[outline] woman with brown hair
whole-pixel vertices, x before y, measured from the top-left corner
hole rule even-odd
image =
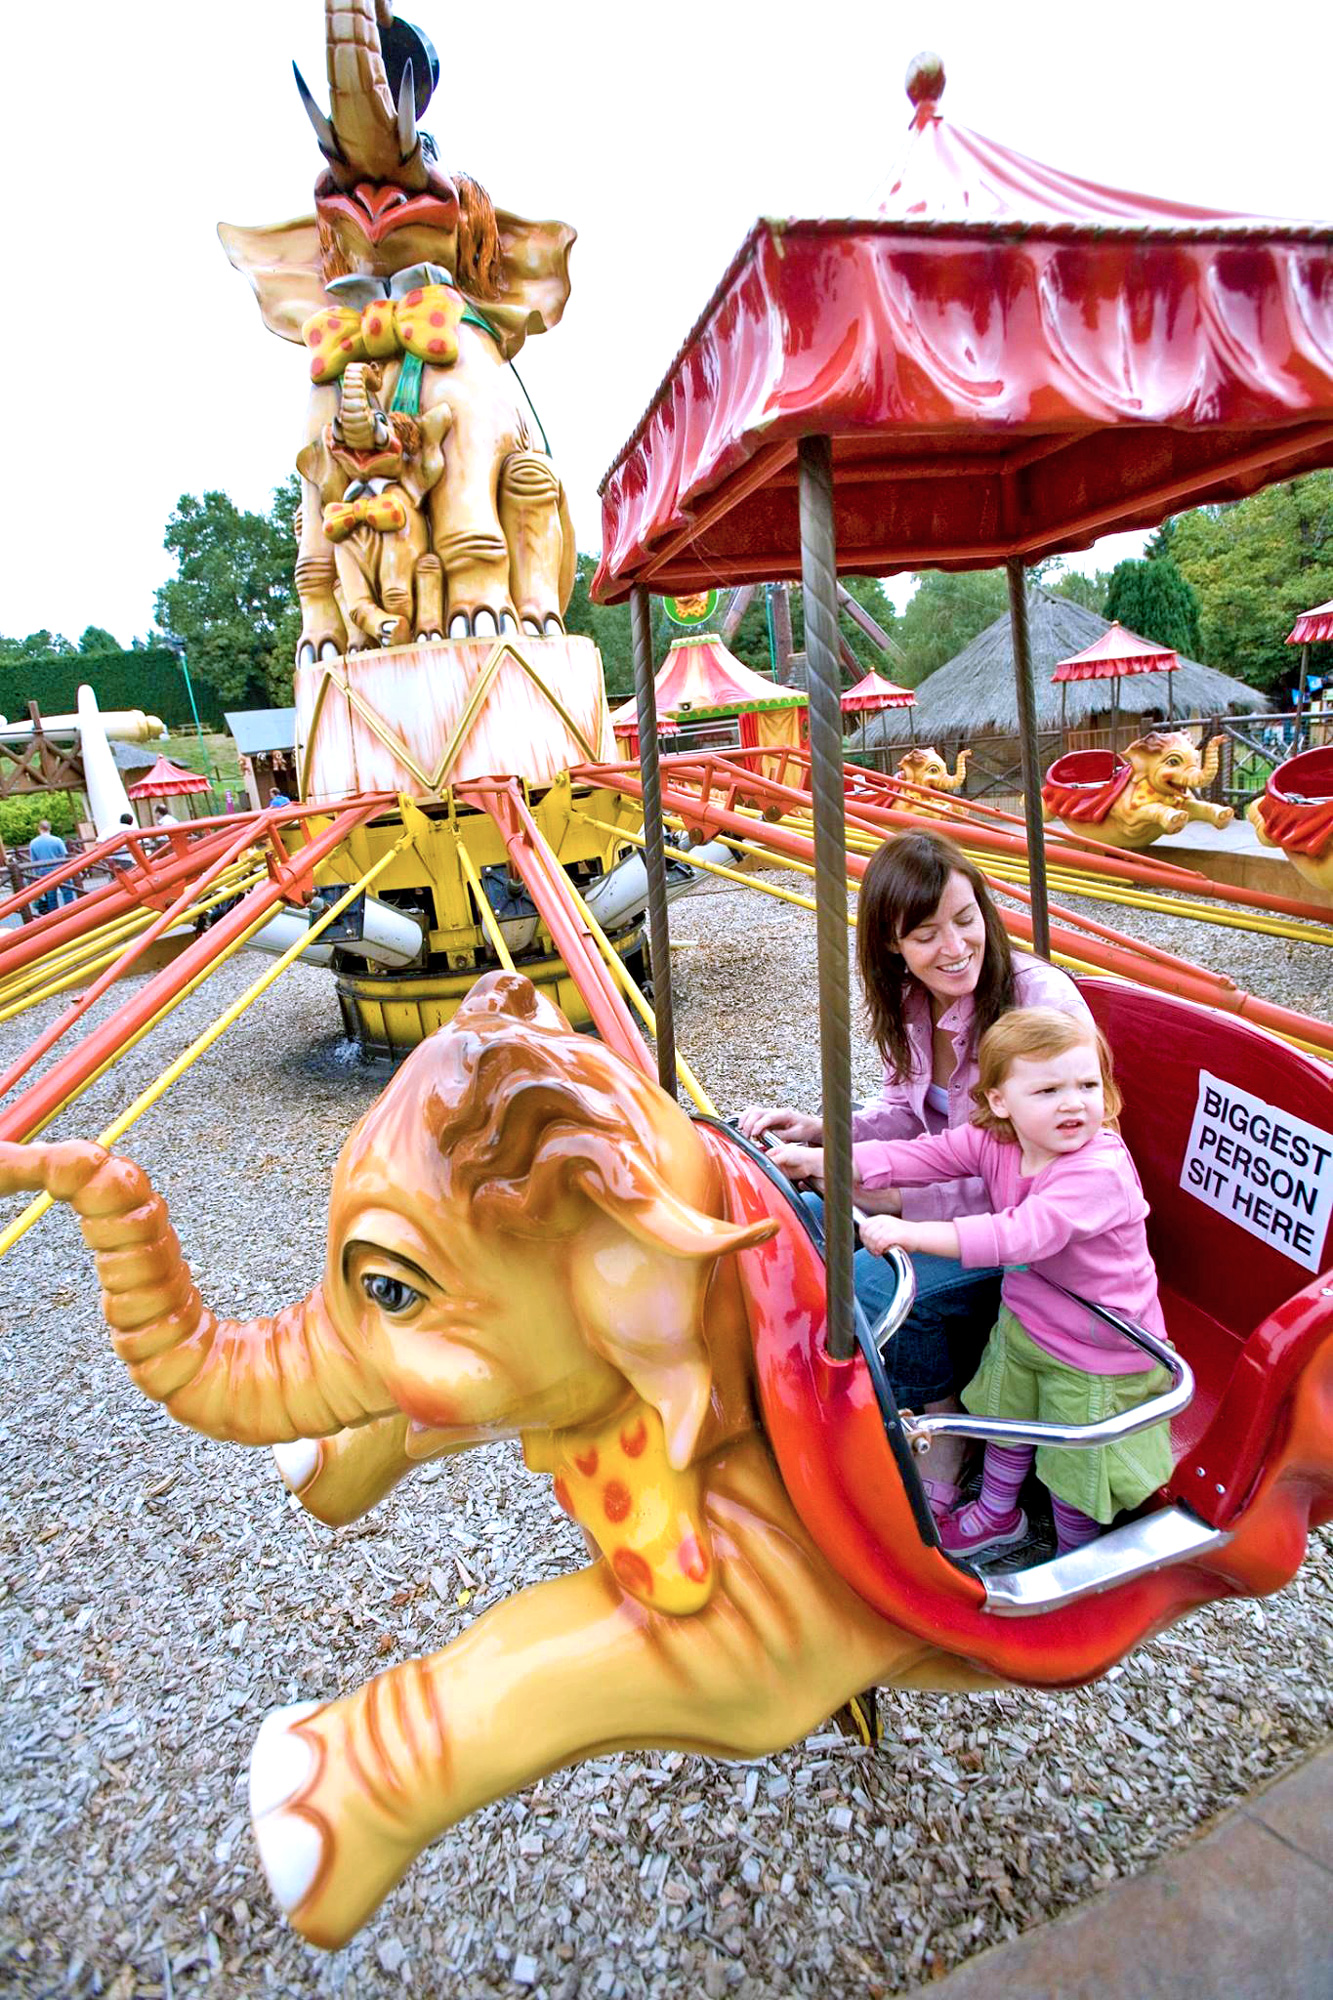
[[[934,831],[894,835],[879,848],[867,867],[858,900],[857,961],[872,1032],[886,1066],[882,1093],[853,1117],[853,1141],[908,1139],[965,1124],[971,1117],[980,1037],[1013,1007],[1050,1006],[1091,1019],[1072,979],[1043,960],[1014,952],[981,873],[955,843]],[[957,1387],[970,1379],[998,1311],[1000,1272],[966,1270],[953,1259],[916,1254],[917,1303],[885,1355],[899,1404],[917,1411],[958,1411]],[[866,1212],[936,1220],[986,1211],[987,1198],[980,1180],[966,1179],[923,1188],[856,1190],[856,1203]],[[799,1149],[822,1145],[822,1121],[789,1106],[747,1108],[738,1123],[744,1137],[761,1134]],[[928,1495],[939,1517],[955,1504],[964,1446],[943,1438],[932,1447]],[[853,1265],[857,1298],[872,1323],[889,1303],[893,1277],[882,1259],[861,1248]]]

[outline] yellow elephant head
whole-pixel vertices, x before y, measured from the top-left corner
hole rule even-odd
[[[1166,800],[1178,799],[1193,789],[1210,783],[1217,773],[1220,747],[1226,738],[1219,735],[1210,740],[1204,757],[1189,735],[1183,730],[1162,731],[1154,729],[1127,746],[1125,753],[1137,780],[1145,780]]]
[[[316,1438],[393,1413],[462,1441],[609,1421],[634,1395],[659,1417],[670,1467],[684,1469],[699,1452],[719,1366],[730,1409],[747,1325],[738,1294],[723,1358],[704,1339],[704,1314],[717,1259],[772,1235],[771,1221],[738,1228],[723,1220],[720,1176],[688,1118],[648,1077],[570,1026],[524,977],[498,972],[479,981],[451,1024],[420,1045],[346,1141],[334,1173],[325,1278],[308,1297],[269,1317],[221,1321],[200,1300],[161,1201],[137,1166],[90,1143],[0,1145],[0,1192],[40,1187],[75,1206],[98,1258],[113,1341],[141,1388],[181,1420],[211,1435],[256,1444]]]
[[[356,275],[382,280],[422,264],[446,269],[463,296],[481,308],[507,359],[516,353],[526,335],[549,329],[562,315],[569,291],[568,255],[575,231],[558,222],[530,222],[493,206],[484,189],[466,174],[446,172],[436,164],[434,143],[416,127],[439,75],[436,54],[422,31],[394,18],[391,0],[326,0],[326,43],[331,115],[325,118],[297,71],[297,84],[326,163],[315,185],[315,215],[254,229],[221,224],[218,232],[230,261],[253,285],[266,326],[281,337],[300,342],[303,324],[324,301],[326,285]]]
[[[971,752],[967,749],[959,750],[954,772],[950,774],[945,760],[933,746],[912,748],[900,759],[895,774],[908,783],[945,792],[956,792],[963,785]]]

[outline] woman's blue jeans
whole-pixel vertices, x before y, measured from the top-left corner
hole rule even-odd
[[[977,1370],[984,1345],[999,1315],[1001,1270],[972,1270],[951,1259],[912,1252],[917,1288],[912,1312],[886,1348],[884,1358],[892,1387],[900,1405],[917,1411],[957,1394]],[[856,1250],[853,1269],[855,1295],[872,1327],[889,1305],[895,1288],[889,1263],[866,1250]],[[815,1193],[802,1190],[801,1200],[823,1234],[823,1200]]]

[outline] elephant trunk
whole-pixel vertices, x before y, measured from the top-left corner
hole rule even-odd
[[[1221,748],[1225,740],[1223,733],[1210,738],[1202,758],[1199,775],[1195,782],[1200,787],[1209,785],[1216,778],[1219,766]]]
[[[338,428],[344,442],[354,450],[368,451],[374,448],[376,441],[375,413],[371,403],[365,363],[350,363],[342,378]]]
[[[380,42],[379,28],[392,22],[392,0],[326,0],[326,48],[332,124],[341,157],[353,174],[376,183],[392,183],[418,192],[427,186],[427,170],[415,124],[413,93],[405,73],[396,104],[391,90]]]
[[[274,1316],[245,1321],[220,1320],[203,1303],[183,1259],[163,1201],[139,1167],[87,1141],[58,1144],[0,1144],[0,1193],[39,1189],[74,1208],[96,1260],[104,1312],[114,1346],[142,1390],[180,1421],[215,1438],[253,1444],[271,1444],[327,1435],[391,1411],[395,1405],[369,1362],[344,1346],[330,1318],[320,1289]]]

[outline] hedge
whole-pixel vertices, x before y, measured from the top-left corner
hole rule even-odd
[[[76,801],[68,792],[25,794],[0,801],[0,841],[8,848],[26,845],[36,833],[42,819],[49,819],[54,832],[65,837],[77,831]],[[7,894],[9,889],[0,881],[0,895]]]
[[[85,683],[93,687],[101,710],[138,709],[160,716],[169,727],[194,726],[184,675],[174,654],[164,647],[138,650],[70,655],[51,654],[0,665],[0,710],[12,721],[26,718],[28,701],[36,701],[45,716],[75,712],[78,687]],[[224,728],[222,699],[208,681],[192,668],[191,681],[203,725],[219,730]]]

